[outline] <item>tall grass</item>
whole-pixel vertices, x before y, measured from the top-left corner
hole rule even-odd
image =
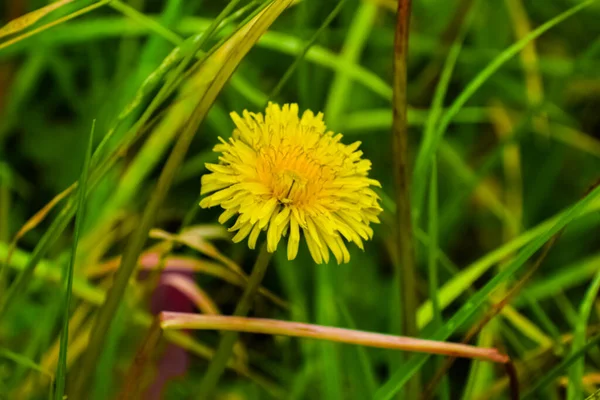
[[[598,236],[600,221],[600,144],[597,113],[600,79],[600,9],[597,1],[413,1],[407,47],[394,45],[394,33],[408,27],[408,13],[397,24],[396,2],[388,0],[203,2],[167,1],[58,1],[48,4],[27,0],[17,0],[0,5],[0,34],[0,398],[60,398],[65,390],[72,399],[155,398],[260,398],[387,399],[398,395],[412,379],[410,398],[428,394],[441,399],[502,398],[584,398],[597,392],[599,311]],[[352,247],[350,264],[316,266],[303,244],[297,259],[289,262],[280,248],[271,259],[231,242],[228,233],[216,222],[217,211],[199,209],[198,195],[205,162],[215,162],[214,144],[232,134],[229,111],[261,111],[267,101],[298,102],[301,108],[324,112],[328,127],[344,134],[344,143],[360,140],[364,156],[373,162],[372,176],[381,182],[382,221],[364,252]],[[463,347],[450,345],[476,329],[480,333]],[[445,369],[449,349],[464,357]],[[91,120],[96,120],[93,143],[86,139]],[[403,320],[406,334],[427,342],[398,337]],[[392,135],[403,139],[392,149]]]

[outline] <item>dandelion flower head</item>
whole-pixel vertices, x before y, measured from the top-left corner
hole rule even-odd
[[[350,256],[344,241],[353,242],[364,251],[363,240],[371,239],[373,234],[370,222],[379,223],[378,215],[382,210],[379,204],[379,198],[370,186],[380,186],[379,182],[367,176],[372,162],[361,158],[363,152],[358,150],[360,141],[347,146],[341,142],[342,135],[327,131],[321,114],[305,111],[300,118],[297,104],[276,105],[270,102],[264,114],[244,111],[242,118],[235,112],[230,114],[236,126],[228,142],[219,137],[221,143],[215,146],[214,151],[220,153],[219,163],[205,165],[210,172],[202,177],[201,194],[213,193],[199,202],[202,208],[221,206],[224,210],[218,220],[222,224],[237,215],[237,220],[229,230],[236,232],[233,241],[238,243],[248,237],[249,248],[254,248],[261,231],[267,231],[267,250],[274,253],[283,235],[288,237],[287,254],[289,261],[296,257],[302,232],[311,255],[317,263],[329,262],[329,250],[339,263],[349,261]]]

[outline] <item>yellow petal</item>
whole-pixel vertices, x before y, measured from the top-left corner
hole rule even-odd
[[[257,240],[261,231],[261,230],[258,224],[254,224],[248,240],[248,245],[250,249],[255,249]]]
[[[226,222],[238,212],[238,208],[230,208],[232,209],[227,209],[219,216],[218,221],[219,223],[223,224]]]
[[[290,236],[288,240],[288,244],[287,253],[288,260],[292,260],[296,258],[298,250],[300,238],[299,227],[298,223],[295,218],[291,218],[290,223]]]
[[[318,246],[311,237],[306,231],[307,230],[303,228],[304,234],[309,250],[310,253],[312,257],[317,264],[321,264],[323,260],[322,261],[322,256]]]
[[[274,205],[273,207],[269,206],[268,213],[265,213],[263,217],[259,220],[259,224],[262,230],[271,220],[271,218],[274,213],[276,214],[279,210],[279,206],[276,199],[271,200],[275,200]]]
[[[252,224],[248,223],[247,223],[243,225],[232,239],[233,243],[237,243],[243,240],[250,232],[252,228]]]
[[[343,252],[338,243],[335,239],[335,236],[331,235],[323,235],[323,238],[327,245],[331,250],[335,258],[338,265],[341,264],[344,258]]]
[[[305,230],[305,235],[307,230],[308,231],[308,235],[310,235],[314,241],[316,245],[320,248],[324,247],[319,238],[319,237],[316,226],[315,225],[310,217],[306,217],[307,227],[308,229]]]
[[[336,236],[335,239],[338,245],[342,251],[344,264],[345,263],[348,263],[350,260],[350,255],[345,244],[341,238],[342,237]]]
[[[288,207],[284,207],[283,209],[277,216],[274,220],[273,223],[276,225],[281,225],[289,216],[291,212],[290,208]]]

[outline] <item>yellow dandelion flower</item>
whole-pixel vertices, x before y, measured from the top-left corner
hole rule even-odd
[[[243,111],[243,118],[234,112],[231,116],[236,126],[231,139],[215,146],[214,151],[220,153],[220,164],[206,164],[209,173],[202,177],[201,194],[214,193],[202,200],[199,205],[204,208],[220,205],[225,210],[218,220],[222,224],[237,214],[237,220],[229,231],[237,231],[232,241],[239,242],[248,237],[249,248],[254,249],[261,231],[267,231],[267,251],[274,252],[283,236],[289,235],[287,253],[289,261],[296,257],[302,231],[312,257],[318,263],[329,261],[329,249],[339,263],[349,261],[350,256],[342,237],[363,249],[363,240],[371,239],[373,234],[370,223],[379,223],[378,215],[382,210],[379,204],[379,197],[369,186],[380,186],[379,182],[367,176],[372,164],[369,160],[361,159],[360,141],[346,146],[340,141],[343,136],[326,130],[322,113],[316,114],[306,110],[299,119],[298,104],[277,105],[269,102],[265,115]]]

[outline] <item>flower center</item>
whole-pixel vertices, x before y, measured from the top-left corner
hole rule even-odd
[[[290,148],[276,148],[270,146],[262,148],[258,153],[257,162],[258,176],[261,182],[271,189],[272,194],[282,204],[292,204],[298,206],[305,206],[316,200],[325,182],[332,178],[332,174],[329,169],[310,157],[301,146]]]

